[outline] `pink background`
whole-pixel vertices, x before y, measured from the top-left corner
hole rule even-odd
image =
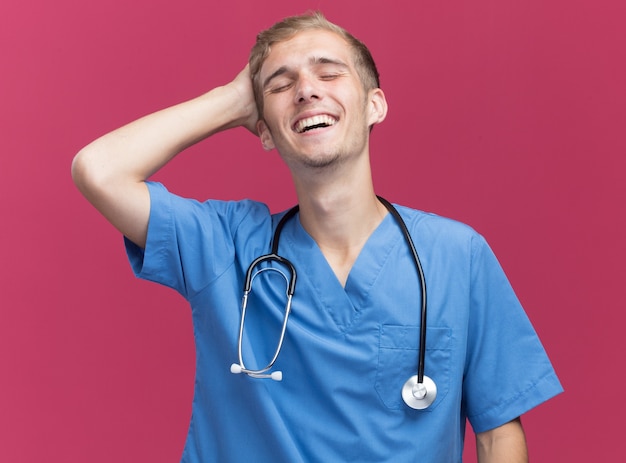
[[[625,257],[624,172],[626,105],[626,4],[620,0],[430,1],[289,1],[109,0],[105,2],[4,0],[0,5],[0,388],[0,462],[173,462],[180,458],[190,414],[194,373],[194,352],[190,315],[186,302],[170,290],[134,279],[126,262],[121,238],[80,195],[71,182],[69,168],[74,153],[94,138],[141,115],[197,95],[232,78],[244,64],[257,32],[284,16],[318,7],[367,43],[377,59],[390,108],[388,120],[374,130],[372,148],[377,192],[393,201],[455,218],[472,225],[491,242],[551,357],[567,392],[526,415],[525,422],[533,462],[608,462],[622,456],[625,401],[622,391]],[[295,202],[288,173],[274,152],[265,154],[256,138],[239,128],[193,148],[157,176],[175,192],[199,198],[254,198],[267,201],[276,212]]]

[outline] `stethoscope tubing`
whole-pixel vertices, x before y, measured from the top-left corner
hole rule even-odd
[[[231,364],[231,373],[243,373],[256,378],[271,378],[278,381],[282,380],[282,372],[278,371],[267,373],[273,366],[277,359],[282,348],[293,297],[295,293],[296,275],[296,270],[293,264],[287,259],[278,255],[278,246],[281,232],[286,222],[300,210],[297,205],[285,214],[279,222],[273,236],[270,254],[264,255],[257,258],[250,264],[245,277],[238,345],[239,364]],[[287,302],[280,336],[274,356],[266,367],[259,369],[247,369],[244,364],[242,348],[244,325],[248,296],[252,287],[252,282],[257,274],[267,270],[276,270],[285,278],[287,285]],[[409,231],[403,219],[395,207],[384,198],[377,196],[378,199],[392,215],[400,228],[408,246],[417,271],[421,292],[420,328],[419,333],[419,349],[417,371],[417,375],[408,379],[402,390],[402,396],[406,404],[413,409],[423,409],[429,407],[435,399],[437,394],[436,385],[433,380],[424,374],[427,330],[427,304],[426,281],[423,268]],[[266,262],[277,262],[285,267],[290,272],[290,279],[281,271],[271,267],[266,267],[256,270],[259,265]]]
[[[421,293],[420,327],[419,344],[419,352],[417,373],[418,379],[418,383],[423,383],[424,379],[426,342],[427,332],[427,300],[426,281],[422,265],[409,231],[404,221],[395,207],[384,198],[377,196],[378,200],[383,204],[394,217],[397,223],[401,227],[404,238],[410,250],[417,272],[420,283]]]

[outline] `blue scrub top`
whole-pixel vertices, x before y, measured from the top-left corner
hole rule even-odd
[[[370,237],[353,267],[343,288],[315,242],[302,227],[297,215],[286,223],[280,238],[279,254],[290,260],[297,269],[297,284],[284,345],[274,369],[283,371],[283,382],[230,374],[230,365],[238,360],[237,347],[243,280],[249,264],[258,256],[269,253],[273,231],[281,215],[271,215],[265,205],[251,201],[229,202],[188,200],[169,193],[161,184],[150,183],[151,212],[145,252],[126,240],[127,252],[137,276],[166,285],[180,292],[191,304],[196,348],[196,381],[191,422],[182,461],[326,462],[330,461],[461,462],[466,418],[476,433],[501,426],[563,390],[538,338],[497,261],[484,239],[468,226],[434,215],[398,206],[416,245],[425,273],[428,292],[428,322],[425,373],[437,383],[437,400],[426,411],[409,409],[401,398],[402,385],[417,369],[421,293],[418,277],[408,248],[392,215],[388,215]],[[276,348],[286,300],[284,279],[275,272],[264,272],[255,279],[244,334],[243,355],[247,368],[265,367]]]

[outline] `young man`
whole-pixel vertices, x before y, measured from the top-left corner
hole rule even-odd
[[[402,207],[397,208],[416,244],[429,288],[425,372],[437,386],[432,405],[418,410],[403,403],[403,385],[418,369],[421,288],[414,261],[399,224],[373,190],[369,158],[370,128],[386,119],[387,105],[373,60],[364,45],[340,28],[316,14],[288,18],[259,35],[248,65],[233,81],[195,99],[145,117],[92,142],[75,157],[72,174],[80,190],[126,238],[127,251],[136,275],[174,288],[191,302],[198,354],[193,415],[182,461],[326,462],[331,461],[460,462],[466,418],[476,431],[479,462],[526,462],[526,443],[519,415],[562,391],[560,384],[532,328],[492,252],[482,238],[470,228],[456,222]],[[242,126],[257,134],[265,149],[276,149],[291,171],[300,207],[273,236],[283,214],[271,215],[265,205],[254,202],[191,201],[174,195],[147,179],[185,148],[216,133]],[[291,261],[299,274],[283,348],[272,370],[284,370],[284,379],[279,382],[227,371],[233,361],[233,372],[261,369],[273,356],[285,308],[284,280],[252,272],[263,281],[254,299],[255,320],[247,320],[241,332],[238,306],[249,263],[268,253],[278,237],[278,253]]]

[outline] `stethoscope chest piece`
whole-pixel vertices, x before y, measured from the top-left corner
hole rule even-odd
[[[432,379],[426,376],[423,377],[423,381],[421,384],[418,380],[418,376],[414,375],[406,381],[402,389],[402,398],[408,407],[418,410],[426,409],[435,401],[437,393],[436,385]]]

